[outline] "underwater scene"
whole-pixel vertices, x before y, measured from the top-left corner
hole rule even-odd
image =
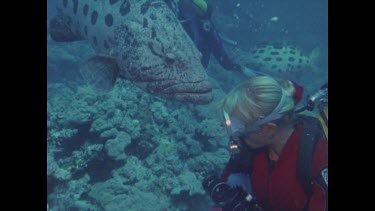
[[[324,0],[175,0],[47,0],[47,184],[47,210],[53,211],[72,210],[97,211],[206,211],[215,203],[201,184],[208,175],[216,174],[220,175],[231,156],[229,149],[229,139],[222,112],[218,105],[231,90],[254,75],[264,75],[293,81],[305,89],[298,108],[305,106],[309,100],[328,80],[328,2]],[[309,116],[320,114],[317,108],[301,112]]]

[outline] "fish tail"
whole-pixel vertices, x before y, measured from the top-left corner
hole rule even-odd
[[[315,47],[311,52],[309,56],[310,61],[312,66],[315,67],[319,66],[318,65],[321,54],[321,48],[319,47]]]

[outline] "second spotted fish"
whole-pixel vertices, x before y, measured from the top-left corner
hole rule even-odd
[[[294,45],[290,44],[276,43],[271,44],[261,44],[257,45],[250,51],[250,55],[246,57],[245,65],[249,67],[263,73],[274,76],[278,77],[282,77],[288,75],[298,75],[306,71],[313,71],[316,69],[320,53],[320,49],[318,48],[313,49],[309,54],[305,53],[302,49]]]

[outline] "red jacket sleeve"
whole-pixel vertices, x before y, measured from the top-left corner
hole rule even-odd
[[[328,210],[328,145],[327,140],[322,139],[317,143],[314,155],[314,164],[313,168],[314,180],[313,193],[310,199],[308,207],[309,207],[308,211],[323,211]]]

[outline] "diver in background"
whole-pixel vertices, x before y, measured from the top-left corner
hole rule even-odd
[[[185,30],[188,34],[195,44],[197,48],[202,54],[201,62],[205,69],[207,68],[209,61],[211,53],[213,54],[219,63],[224,69],[238,71],[246,75],[251,77],[255,75],[253,71],[245,67],[235,63],[230,59],[223,47],[221,39],[210,18],[211,18],[213,7],[204,0],[165,0],[168,5],[174,12],[177,16]]]

